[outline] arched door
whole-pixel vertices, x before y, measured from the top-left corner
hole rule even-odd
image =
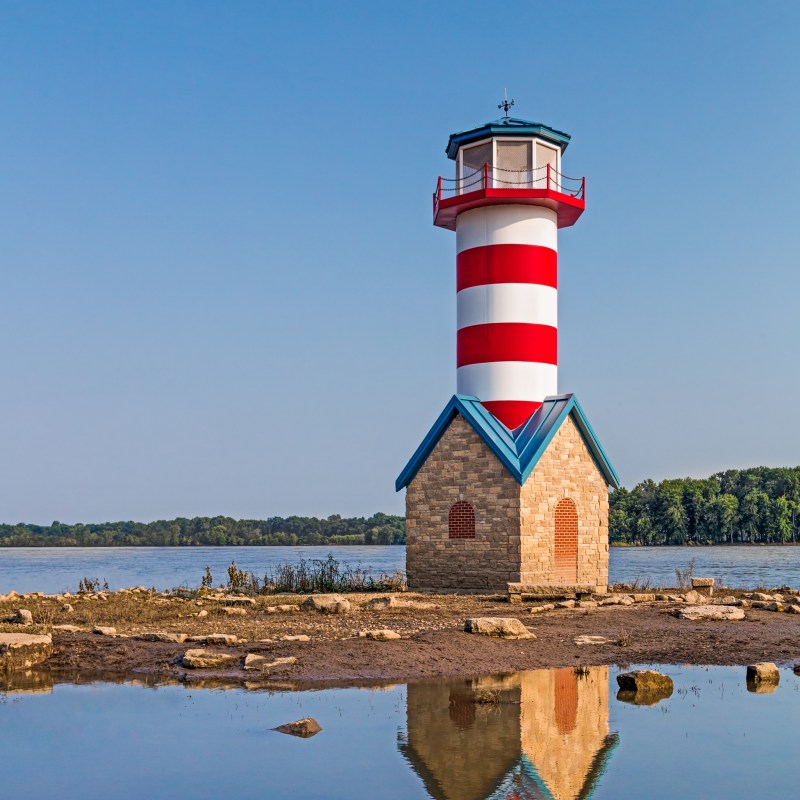
[[[553,580],[557,583],[577,583],[577,577],[578,516],[576,506],[570,498],[563,498],[557,505],[555,511],[554,540],[554,569]]]

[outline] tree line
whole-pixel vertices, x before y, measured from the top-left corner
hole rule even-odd
[[[0,525],[0,547],[29,546],[220,546],[255,545],[384,545],[405,543],[405,517],[378,513],[367,517],[344,518],[336,514],[325,518],[292,516],[287,518],[275,517],[264,520],[238,520],[224,516],[212,517],[181,518],[145,523],[133,521],[67,525],[56,521],[47,526],[24,524]]]
[[[609,534],[611,543],[638,545],[718,544],[727,543],[787,543],[800,541],[800,468],[757,468],[719,472],[706,479],[669,479],[656,483],[651,480],[644,481],[631,490],[621,488],[613,491],[610,498]]]

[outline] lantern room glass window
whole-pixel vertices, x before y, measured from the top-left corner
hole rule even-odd
[[[496,144],[497,152],[497,161],[494,173],[494,186],[498,188],[532,188],[532,141],[502,141],[498,140]]]
[[[462,168],[460,186],[460,192],[464,193],[484,188],[483,181],[483,174],[484,164],[493,164],[493,141],[488,141],[470,147],[464,148],[462,152]]]

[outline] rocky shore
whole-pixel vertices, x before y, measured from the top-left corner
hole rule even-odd
[[[643,663],[670,663],[740,665],[766,661],[792,665],[800,660],[800,592],[790,589],[761,592],[724,591],[714,596],[712,586],[698,590],[646,593],[621,590],[585,598],[510,604],[504,595],[371,594],[252,597],[220,591],[151,592],[141,587],[111,593],[0,595],[0,692],[5,682],[65,680],[78,676],[117,677],[134,675],[155,680],[237,683],[252,687],[357,681],[379,681],[492,673],[546,667]]]

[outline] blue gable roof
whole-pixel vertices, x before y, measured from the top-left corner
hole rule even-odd
[[[454,418],[459,414],[466,420],[520,485],[525,483],[556,433],[567,417],[571,415],[607,484],[615,488],[619,487],[619,479],[573,393],[546,398],[542,405],[521,427],[511,431],[486,410],[476,397],[464,395],[454,395],[436,421],[396,481],[396,491],[408,486]]]

